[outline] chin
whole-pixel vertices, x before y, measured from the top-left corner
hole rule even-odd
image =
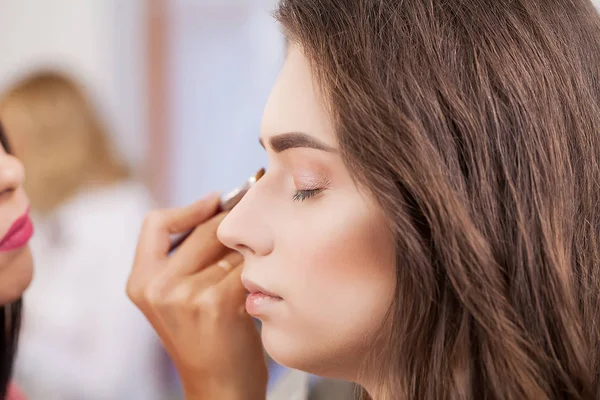
[[[304,337],[278,329],[268,323],[263,323],[261,333],[262,340],[265,350],[274,361],[286,367],[329,378],[350,380],[353,374],[348,371],[347,358],[339,354],[332,354],[332,347],[325,342],[316,337],[308,339]]]
[[[8,304],[18,300],[29,286],[33,277],[33,259],[28,246],[1,257],[0,258],[0,305]]]

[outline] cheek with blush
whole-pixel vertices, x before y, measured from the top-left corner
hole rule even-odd
[[[318,374],[347,379],[368,354],[391,304],[395,287],[394,240],[377,213],[359,203],[330,208],[317,219],[302,218],[296,223],[286,225],[285,240],[278,241],[277,256],[281,261],[279,269],[273,271],[275,281],[283,283],[285,312],[265,322],[263,326],[263,339],[266,349],[276,360],[285,365]]]
[[[380,325],[391,302],[395,285],[395,253],[392,236],[378,211],[360,202],[349,201],[330,208],[319,217],[308,221],[304,219],[302,226],[296,226],[286,243],[293,245],[281,250],[290,255],[282,276],[289,284],[289,306],[296,319],[316,330],[336,330],[341,333],[348,330],[350,335],[362,336]]]

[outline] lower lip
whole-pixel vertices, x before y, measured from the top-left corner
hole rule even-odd
[[[33,235],[34,230],[33,228],[33,224],[29,217],[27,217],[26,221],[19,230],[15,232],[11,235],[3,240],[0,244],[0,252],[6,252],[24,247],[29,241]]]
[[[283,300],[281,298],[272,296],[262,293],[252,293],[247,296],[246,301],[246,310],[249,314],[253,316],[257,316],[263,313],[270,307]]]

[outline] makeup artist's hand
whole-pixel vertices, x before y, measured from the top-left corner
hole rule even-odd
[[[218,240],[216,231],[225,214],[215,215],[218,205],[218,198],[213,196],[184,208],[155,211],[149,214],[143,225],[136,253],[134,265],[127,286],[128,295],[153,325],[174,362],[180,374],[187,400],[213,399],[228,400],[262,400],[266,399],[267,371],[259,335],[250,316],[244,311],[246,292],[240,280],[242,256],[225,248]],[[197,226],[195,230],[173,254],[169,256],[170,235],[186,231]]]

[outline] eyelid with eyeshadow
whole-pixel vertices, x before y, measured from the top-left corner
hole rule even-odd
[[[296,182],[296,179],[294,179],[297,189],[293,197],[293,201],[303,201],[313,197],[319,194],[330,186],[330,182],[328,179],[324,178],[317,179],[311,178],[309,182],[303,185]]]
[[[320,189],[328,187],[331,183],[329,179],[323,176],[313,176],[316,174],[310,173],[303,174],[298,174],[293,177],[294,184],[298,190],[311,190]]]

